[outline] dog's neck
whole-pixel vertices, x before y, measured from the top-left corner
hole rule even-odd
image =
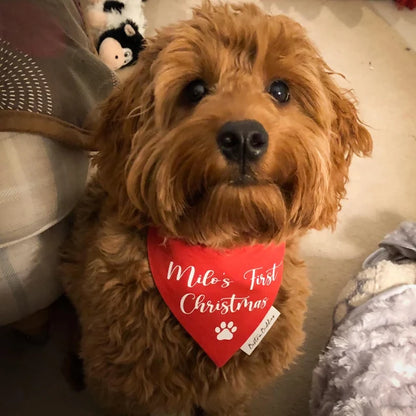
[[[162,245],[166,245],[173,240],[180,250],[191,250],[194,248],[198,248],[208,253],[219,255],[233,256],[233,254],[243,250],[257,249],[261,247],[278,247],[287,245],[286,241],[270,241],[266,243],[260,242],[252,242],[242,243],[240,240],[238,244],[233,245],[228,242],[228,243],[224,245],[219,243],[212,245],[207,242],[194,243],[189,241],[185,238],[177,237],[173,237],[163,233],[162,231],[155,227],[149,226],[146,230],[147,233],[156,233],[160,239]],[[295,237],[291,236],[287,241],[292,241]]]

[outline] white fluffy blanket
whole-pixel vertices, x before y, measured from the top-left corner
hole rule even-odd
[[[334,333],[314,372],[311,399],[311,415],[316,416],[416,416],[416,285],[403,285],[384,292],[353,310]]]

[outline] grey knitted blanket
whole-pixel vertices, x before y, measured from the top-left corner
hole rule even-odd
[[[387,234],[379,245],[379,249],[373,253],[364,261],[363,266],[364,269],[373,266],[380,261],[385,260],[389,260],[398,263],[409,262],[409,260],[416,261],[416,222],[405,221],[401,223],[399,227],[391,233]]]
[[[314,372],[311,400],[311,415],[316,416],[416,416],[416,410],[416,285],[404,285],[392,289],[374,298],[354,310],[337,330],[332,337]]]
[[[367,259],[363,266],[369,266],[349,282],[341,295],[335,310],[334,324],[339,325],[333,333],[325,351],[321,356],[313,375],[310,407],[312,416],[416,416],[416,283],[416,223],[407,222],[401,224],[399,228],[385,237],[378,250]]]

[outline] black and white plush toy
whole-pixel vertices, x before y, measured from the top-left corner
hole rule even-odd
[[[110,69],[115,70],[134,63],[138,58],[139,52],[144,48],[144,34],[146,26],[146,21],[143,11],[142,0],[129,0],[115,1],[89,0],[86,9],[86,19],[97,48],[100,57],[103,61]]]
[[[129,19],[116,28],[105,31],[100,37],[97,44],[98,53],[103,62],[111,69],[115,70],[134,63],[138,58],[139,52],[143,49],[144,41],[143,37],[139,32],[136,24]]]

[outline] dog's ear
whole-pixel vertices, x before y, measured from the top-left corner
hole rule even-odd
[[[353,154],[360,156],[370,156],[372,149],[372,139],[368,131],[358,117],[355,100],[351,92],[342,89],[336,85],[332,78],[333,74],[324,63],[323,77],[322,82],[327,91],[332,107],[334,116],[332,122],[330,130],[331,165],[329,182],[330,180],[329,192],[327,193],[326,206],[323,210],[316,228],[321,228],[335,225],[337,213],[341,207],[340,202],[345,195],[345,185],[348,180],[348,172]]]
[[[332,124],[333,140],[333,149],[340,158],[342,154],[345,161],[350,162],[352,155],[355,154],[359,156],[370,156],[372,149],[372,140],[370,134],[364,126],[357,115],[356,102],[351,92],[339,88],[333,81],[328,73],[324,80],[324,84],[330,96],[334,112],[336,116]]]

